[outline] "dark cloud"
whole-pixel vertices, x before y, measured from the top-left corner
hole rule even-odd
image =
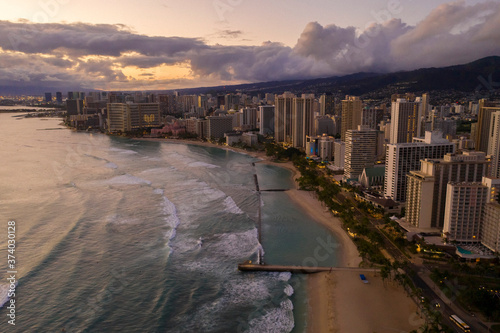
[[[51,53],[58,50],[64,50],[67,54],[78,55],[104,55],[116,57],[128,52],[136,52],[148,56],[174,56],[193,49],[207,47],[201,39],[176,37],[153,37],[135,34],[127,30],[121,25],[113,25],[103,24],[95,25],[82,23],[66,24],[53,23],[37,24],[24,21],[18,22],[0,21],[0,45],[4,50],[19,51],[25,53]]]
[[[256,46],[210,45],[199,38],[144,36],[131,31],[129,27],[121,25],[75,23],[69,24],[35,24],[24,20],[16,22],[0,21],[0,73],[1,81],[41,83],[49,81],[62,85],[77,82],[89,88],[133,89],[134,84],[142,89],[141,85],[184,84],[188,86],[226,83],[265,81],[342,75],[362,71],[384,72],[463,63],[487,56],[500,54],[500,3],[490,1],[468,6],[463,2],[452,2],[438,7],[423,20],[414,26],[410,26],[395,18],[369,25],[362,31],[349,27],[344,28],[332,24],[324,26],[316,22],[308,23],[293,47],[274,42],[266,42]],[[151,72],[132,78],[124,74],[124,67],[144,69],[153,68],[162,65],[181,65],[191,69],[192,78],[180,78],[172,80],[155,80]],[[243,32],[239,30],[222,30],[215,35],[220,38],[242,38]]]

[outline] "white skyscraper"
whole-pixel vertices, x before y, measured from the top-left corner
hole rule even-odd
[[[395,201],[402,202],[406,201],[406,195],[407,175],[410,171],[420,169],[420,159],[430,158],[437,159],[442,158],[445,154],[454,152],[455,145],[442,137],[440,132],[436,133],[426,132],[425,138],[413,143],[407,143],[389,144],[386,148],[386,163],[385,186],[385,196],[389,197]]]

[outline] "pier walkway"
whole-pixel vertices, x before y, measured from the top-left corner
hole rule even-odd
[[[381,270],[377,268],[369,268],[347,267],[320,267],[298,266],[269,265],[263,265],[247,263],[238,264],[238,269],[241,271],[254,271],[277,272],[286,272],[308,274],[321,272],[340,271],[348,271],[364,273],[374,272],[378,272]]]

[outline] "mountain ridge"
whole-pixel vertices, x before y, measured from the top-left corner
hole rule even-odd
[[[410,71],[401,71],[389,73],[360,72],[342,76],[337,76],[309,79],[300,79],[280,81],[273,81],[206,87],[160,90],[147,90],[150,92],[167,93],[176,91],[182,94],[197,94],[210,93],[215,94],[235,92],[240,92],[252,94],[265,93],[282,93],[287,90],[297,94],[304,93],[350,95],[367,96],[376,96],[394,92],[410,91],[415,92],[441,90],[453,90],[466,93],[473,93],[478,90],[487,91],[494,91],[500,89],[500,56],[489,56],[465,64],[442,67],[436,67],[422,68]],[[33,86],[29,85],[13,87],[4,85],[0,87],[0,94],[23,95],[41,95],[45,92],[52,92],[61,91],[61,88]],[[72,91],[99,91],[95,89],[83,89],[76,84],[72,87],[68,86],[65,90]]]

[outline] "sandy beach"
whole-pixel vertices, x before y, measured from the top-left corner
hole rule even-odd
[[[308,278],[309,310],[307,331],[311,333],[328,332],[370,333],[375,332],[408,332],[417,328],[423,324],[423,320],[416,315],[417,305],[409,298],[401,287],[390,281],[383,281],[379,274],[365,274],[370,283],[366,284],[362,283],[357,272],[342,271],[338,272],[310,274]],[[341,221],[330,213],[316,198],[316,193],[294,189],[287,192],[291,199],[306,212],[308,213],[311,219],[327,227],[336,237],[340,243],[340,251],[339,266],[350,267],[358,267],[362,260],[354,243],[341,227]]]

